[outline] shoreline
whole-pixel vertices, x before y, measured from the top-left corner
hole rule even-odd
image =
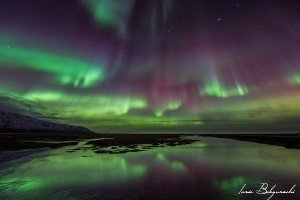
[[[209,137],[231,139],[241,141],[246,141],[264,144],[280,146],[289,149],[300,149],[300,136],[297,134],[221,134],[61,134],[55,133],[51,134],[47,133],[0,133],[0,163],[9,160],[18,158],[40,150],[60,148],[66,146],[74,146],[85,140],[87,145],[91,145],[90,149],[99,154],[114,154],[141,151],[158,147],[175,146],[186,144],[190,144],[199,140],[184,138],[181,136],[194,136]],[[5,152],[12,152],[8,155],[5,155]],[[73,151],[80,150],[75,148]]]
[[[45,148],[54,149],[66,146],[75,146],[82,141],[86,141],[86,145],[91,145],[91,148],[94,152],[102,154],[103,153],[124,153],[129,152],[142,151],[153,148],[160,147],[171,146],[175,146],[192,143],[198,141],[193,139],[183,138],[181,137],[189,134],[144,134],[146,135],[138,134],[139,135],[133,134],[57,134],[59,133],[51,134],[47,134],[41,133],[37,134],[15,133],[2,133],[0,136],[0,152],[9,151],[16,151],[41,149]]]
[[[297,134],[238,134],[201,134],[198,136],[207,137],[214,137],[219,138],[232,139],[242,141],[246,141],[258,143],[263,144],[274,145],[284,147],[288,149],[300,149],[300,136]]]

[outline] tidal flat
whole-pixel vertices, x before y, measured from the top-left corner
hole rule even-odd
[[[177,199],[205,199],[210,200],[229,199],[267,199],[270,195],[246,194],[238,194],[243,185],[247,183],[247,189],[255,191],[263,183],[267,183],[270,187],[276,183],[276,190],[286,190],[295,185],[300,185],[300,150],[236,140],[220,138],[180,135],[169,135],[133,136],[127,135],[121,136],[115,135],[116,141],[112,135],[104,135],[100,137],[91,136],[79,137],[74,135],[71,141],[69,137],[50,135],[47,140],[36,136],[34,141],[39,144],[40,149],[26,149],[15,151],[1,151],[1,155],[6,155],[6,159],[0,162],[0,199],[14,200],[49,199],[65,200],[98,199]],[[299,199],[298,186],[295,194],[277,194],[271,199]],[[16,144],[21,144],[19,140],[26,141],[27,136],[22,135],[16,140]]]
[[[24,150],[27,150],[25,154],[39,150],[43,150],[60,148],[66,146],[75,146],[83,142],[91,149],[97,153],[121,153],[141,151],[157,147],[173,146],[193,143],[198,140],[188,138],[178,134],[61,134],[39,133],[34,133],[30,134],[26,133],[0,133],[0,162],[9,159],[13,159],[17,154],[19,157],[24,154]],[[8,151],[15,152],[11,158],[4,153]],[[78,147],[71,151],[75,151],[86,147]],[[21,152],[18,155],[17,152]]]

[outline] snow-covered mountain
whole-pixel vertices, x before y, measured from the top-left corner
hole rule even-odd
[[[6,112],[1,112],[0,110],[0,132],[4,132],[9,133],[13,132],[24,133],[84,133],[82,134],[89,133],[93,133],[93,132],[86,128],[82,126],[78,126],[61,124],[50,122],[45,121],[37,119],[27,116]]]

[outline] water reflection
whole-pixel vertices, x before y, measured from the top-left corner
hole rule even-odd
[[[15,172],[1,178],[1,185],[6,185],[5,189],[6,193],[20,193],[46,189],[47,188],[57,188],[67,186],[83,185],[85,187],[92,184],[107,183],[105,184],[112,183],[116,181],[129,181],[145,175],[147,168],[145,164],[133,164],[128,162],[125,158],[115,155],[93,156],[85,156],[84,158],[80,152],[73,153],[61,154],[47,157],[34,159],[15,168]]]
[[[264,199],[268,197],[246,196],[241,196],[237,194],[244,183],[254,187],[262,181],[270,183],[275,183],[282,187],[288,184],[300,184],[300,173],[298,169],[300,162],[300,150],[288,150],[284,148],[223,139],[207,138],[201,138],[201,141],[193,144],[174,147],[158,148],[142,152],[134,152],[123,154],[97,154],[88,148],[84,150],[71,151],[65,148],[49,151],[39,156],[30,158],[25,162],[12,161],[1,165],[0,194],[1,199],[117,199],[201,199]],[[290,200],[297,196],[287,196]]]
[[[168,168],[172,170],[181,171],[185,171],[187,170],[185,166],[182,162],[178,161],[172,161],[168,160],[164,154],[165,153],[157,153],[156,158],[159,163],[160,161],[160,164],[162,164],[164,168]]]

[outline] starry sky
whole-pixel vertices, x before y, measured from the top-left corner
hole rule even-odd
[[[22,114],[57,122],[82,125],[96,131],[153,131],[238,132],[297,132],[300,120],[300,0],[229,0],[225,1],[213,0],[45,0],[0,0],[0,110]]]

